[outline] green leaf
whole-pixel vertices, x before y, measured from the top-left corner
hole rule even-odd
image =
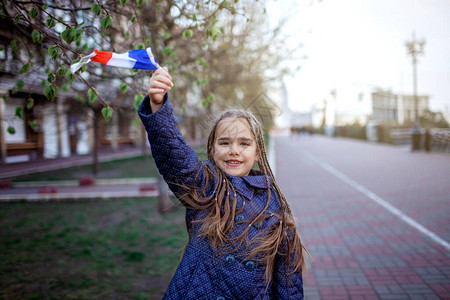
[[[83,96],[82,97],[79,93],[76,98],[76,100],[84,104],[86,101],[86,100]]]
[[[102,112],[101,110],[103,116],[107,122],[111,119],[112,115],[112,111],[111,108],[107,107],[102,108]]]
[[[53,17],[48,17],[46,21],[46,25],[47,27],[52,28],[56,25],[56,23],[55,19],[51,18]]]
[[[64,41],[69,44],[70,44],[74,41],[75,37],[75,31],[74,27],[72,27],[68,26],[62,33],[61,36]]]
[[[209,94],[207,98],[207,99],[209,102],[213,102],[215,99],[215,95],[213,94]]]
[[[38,43],[42,42],[43,38],[43,36],[38,30],[34,29],[32,32],[32,38],[33,42]]]
[[[127,0],[120,0],[120,4],[123,5],[125,5],[127,2]]]
[[[201,65],[206,68],[208,67],[208,65],[206,61],[203,57],[201,57],[197,59],[196,62],[197,64]]]
[[[51,83],[55,81],[56,77],[54,73],[49,73],[47,79],[47,81]]]
[[[90,88],[88,91],[88,100],[89,104],[92,104],[96,99],[97,98],[97,94],[95,89]]]
[[[136,20],[136,17],[137,16],[133,15],[130,21],[132,21],[130,22],[134,24]]]
[[[14,18],[14,24],[17,24],[20,20],[22,17],[23,16],[19,13],[17,13]]]
[[[233,7],[231,7],[231,14],[234,15],[236,14],[236,9],[233,5]]]
[[[132,122],[132,126],[136,127],[140,125],[141,121],[138,119],[133,119]]]
[[[14,52],[18,50],[17,43],[15,40],[11,40],[10,44],[12,48],[13,53]]]
[[[189,38],[193,36],[193,31],[190,29],[186,30],[183,32],[183,37],[185,38]]]
[[[31,128],[34,129],[36,128],[38,124],[37,120],[32,120],[34,121],[31,121],[28,123]]]
[[[28,103],[26,105],[27,109],[31,110],[33,108],[34,104],[34,99],[32,98],[28,98]]]
[[[67,70],[65,74],[65,77],[70,81],[71,81],[75,80],[76,76],[75,74],[72,74],[70,70]]]
[[[171,47],[165,47],[163,50],[163,54],[169,57],[171,57],[173,54],[173,48]]]
[[[48,100],[54,100],[56,97],[56,93],[57,95],[58,89],[56,87],[51,84],[50,84],[46,86],[44,90],[44,94]]]
[[[50,56],[53,60],[55,60],[59,57],[59,53],[60,49],[59,46],[55,45],[53,45],[49,47],[48,51],[47,51]]]
[[[79,42],[84,31],[82,28],[77,28],[76,30],[75,28],[74,39],[75,40],[78,42]]]
[[[23,88],[25,83],[23,79],[20,79],[16,81],[16,86],[18,90],[24,89]]]
[[[112,16],[109,15],[105,16],[105,17],[101,19],[100,24],[104,29],[104,30],[108,30],[110,28],[112,20],[111,22],[111,17]]]
[[[134,97],[134,107],[136,111],[137,111],[137,110],[141,104],[144,99],[144,96],[141,94],[136,94]]]
[[[19,106],[20,107],[16,107],[15,113],[15,117],[17,117],[21,119],[23,119],[24,114],[23,113],[23,107]]]
[[[119,87],[119,90],[123,91],[121,92],[125,94],[127,92],[128,88],[126,84],[124,83],[120,83],[122,84],[119,84],[118,89]]]
[[[64,76],[66,71],[65,67],[61,66],[57,71],[57,76],[62,77]]]
[[[93,3],[91,6],[91,9],[98,17],[101,13],[101,5],[97,3]]]
[[[136,0],[137,5],[140,6],[143,4],[143,0]]]
[[[139,43],[136,47],[135,49],[145,49],[145,45],[143,43]]]
[[[16,132],[15,128],[11,126],[8,126],[7,131],[9,134],[14,135]]]
[[[33,6],[31,10],[29,11],[29,15],[31,19],[34,19],[38,14],[38,10],[36,6]]]
[[[29,62],[27,63],[26,63],[21,67],[20,72],[20,73],[24,74],[22,73],[26,73],[29,72],[30,66],[31,68],[31,63]]]

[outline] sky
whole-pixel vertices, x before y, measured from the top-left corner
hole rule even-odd
[[[441,111],[450,116],[450,0],[279,0],[269,3],[267,9],[270,19],[274,20],[295,11],[285,32],[289,37],[287,44],[302,42],[305,46],[298,52],[307,57],[300,62],[301,68],[294,76],[287,77],[285,81],[287,88],[290,108],[296,111],[308,111],[313,103],[321,102],[330,90],[344,88],[349,86],[374,87],[389,89],[395,93],[413,94],[412,64],[405,45],[406,41],[411,40],[414,31],[417,39],[425,39],[424,55],[419,57],[417,68],[418,94],[426,94],[430,96],[430,108],[435,111]]]

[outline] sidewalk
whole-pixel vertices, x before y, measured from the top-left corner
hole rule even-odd
[[[412,152],[407,148],[376,144],[353,140],[319,136],[309,137],[287,137],[276,137],[277,165],[277,180],[291,205],[301,233],[301,237],[312,257],[308,273],[304,277],[305,298],[326,300],[353,299],[450,299],[450,155],[436,153]]]

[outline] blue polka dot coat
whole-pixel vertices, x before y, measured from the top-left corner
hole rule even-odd
[[[264,279],[265,265],[259,260],[247,260],[245,245],[227,252],[217,251],[206,239],[198,236],[200,225],[196,220],[201,220],[208,213],[203,210],[195,210],[187,204],[182,202],[186,208],[186,221],[188,225],[189,241],[183,256],[172,279],[163,299],[210,299],[214,300],[235,299],[243,300],[268,299],[303,299],[303,290],[302,275],[299,271],[287,276],[290,272],[281,256],[276,259],[272,283],[267,287]],[[138,112],[147,132],[155,162],[160,172],[175,195],[181,195],[180,184],[202,187],[205,183],[204,164],[214,172],[215,168],[210,161],[200,162],[194,151],[186,143],[177,127],[172,106],[166,95],[165,104],[156,112],[152,114],[147,95],[142,103]],[[250,240],[263,230],[279,224],[279,219],[275,216],[268,217],[260,224],[249,224],[264,207],[267,201],[269,187],[263,173],[253,169],[248,176],[238,177],[226,175],[236,189],[237,209],[244,207],[241,213],[236,215],[230,237],[238,236],[245,228],[249,227],[248,238]],[[271,201],[265,213],[269,214],[278,212],[280,205],[276,193],[271,189]],[[206,191],[207,195],[213,194],[215,182],[209,182]]]

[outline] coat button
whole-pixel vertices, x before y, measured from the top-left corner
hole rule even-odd
[[[225,259],[226,264],[230,266],[234,264],[235,260],[235,257],[232,255],[228,255]]]
[[[244,216],[241,214],[237,215],[235,218],[235,222],[240,222],[244,220]]]
[[[226,299],[222,296],[219,296],[215,299],[220,300],[224,300]]]
[[[255,268],[255,264],[256,266],[255,262],[251,261],[247,261],[245,264],[245,268],[249,271],[253,271]]]
[[[253,224],[253,226],[257,229],[259,230],[260,229],[262,225],[262,221],[260,221]]]

